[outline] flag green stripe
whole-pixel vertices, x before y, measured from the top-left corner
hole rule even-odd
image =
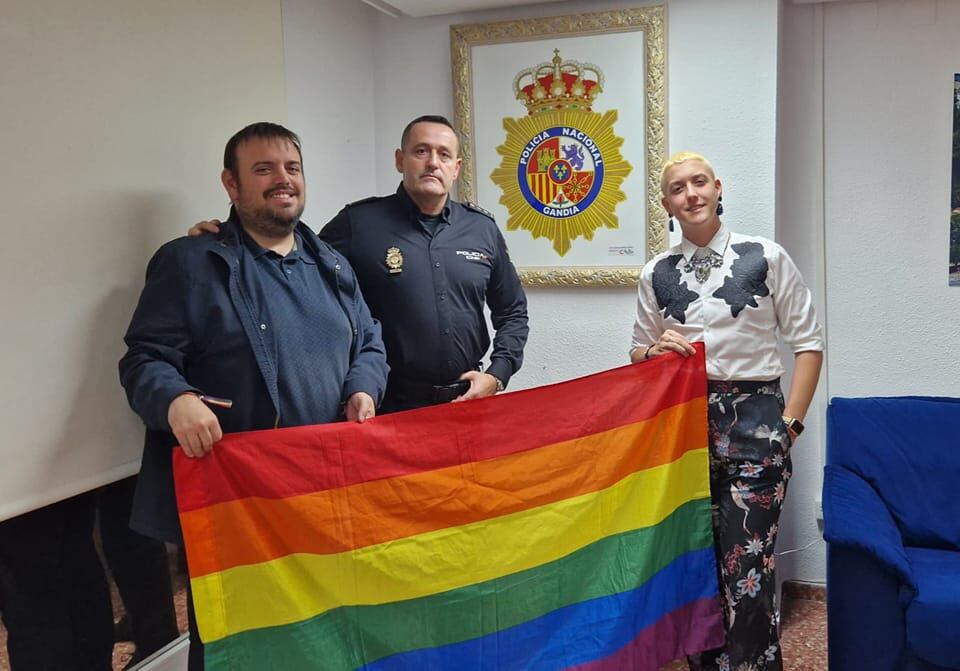
[[[709,499],[699,499],[685,503],[657,525],[607,537],[553,562],[503,577],[425,597],[372,606],[353,606],[338,608],[302,622],[242,632],[206,645],[206,667],[211,671],[239,668],[280,668],[290,671],[314,668],[318,659],[330,671],[350,670],[397,652],[444,645],[483,636],[526,622],[573,603],[635,589],[678,556],[713,545]]]

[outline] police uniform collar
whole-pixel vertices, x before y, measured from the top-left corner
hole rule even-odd
[[[405,209],[411,220],[418,221],[422,213],[419,208],[406,191],[401,181],[397,189],[397,194],[403,204]],[[444,207],[440,215],[445,223],[450,223],[451,208],[452,200],[448,194]]]

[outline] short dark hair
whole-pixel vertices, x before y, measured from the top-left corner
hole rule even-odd
[[[412,128],[419,123],[434,123],[443,125],[447,127],[453,132],[459,143],[459,135],[450,121],[445,117],[441,115],[423,115],[416,118],[406,125],[402,134],[400,148],[404,149]]]
[[[223,167],[236,177],[237,173],[237,146],[253,138],[268,139],[283,139],[288,141],[296,147],[302,164],[301,141],[297,134],[278,124],[267,122],[258,122],[249,125],[237,132],[229,139],[225,147]]]

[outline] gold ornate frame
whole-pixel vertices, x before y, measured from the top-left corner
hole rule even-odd
[[[455,121],[460,137],[460,151],[463,162],[459,179],[459,192],[461,200],[474,200],[476,196],[472,67],[471,47],[478,45],[517,42],[552,36],[571,36],[643,30],[645,49],[645,142],[646,208],[647,216],[645,242],[647,260],[667,248],[666,215],[659,203],[659,172],[665,157],[666,127],[666,95],[665,6],[657,5],[641,8],[481,24],[454,25],[450,27]],[[639,268],[533,268],[517,268],[525,286],[632,286],[638,282]]]

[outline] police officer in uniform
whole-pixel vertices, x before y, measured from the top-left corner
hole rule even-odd
[[[390,373],[380,413],[489,396],[502,390],[520,366],[529,328],[525,294],[506,249],[505,242],[490,213],[474,204],[455,201],[448,196],[461,168],[456,131],[444,116],[429,115],[416,118],[406,126],[395,154],[396,167],[404,179],[394,195],[364,199],[346,206],[318,235],[349,260],[371,313],[381,324]],[[488,304],[495,333],[489,366],[481,372],[479,363],[491,344],[483,309]],[[192,235],[218,231],[216,220],[199,223],[188,232]]]
[[[371,312],[381,323],[391,371],[381,412],[403,410],[438,403],[485,397],[502,390],[520,366],[528,331],[526,298],[516,271],[507,254],[505,242],[490,213],[472,204],[454,201],[448,194],[461,168],[456,132],[446,117],[421,116],[407,124],[395,155],[396,167],[404,179],[394,195],[365,199],[346,206],[323,229],[319,236],[347,257],[354,269]],[[491,344],[482,307],[488,304],[495,333],[489,367],[480,372],[480,361]]]

